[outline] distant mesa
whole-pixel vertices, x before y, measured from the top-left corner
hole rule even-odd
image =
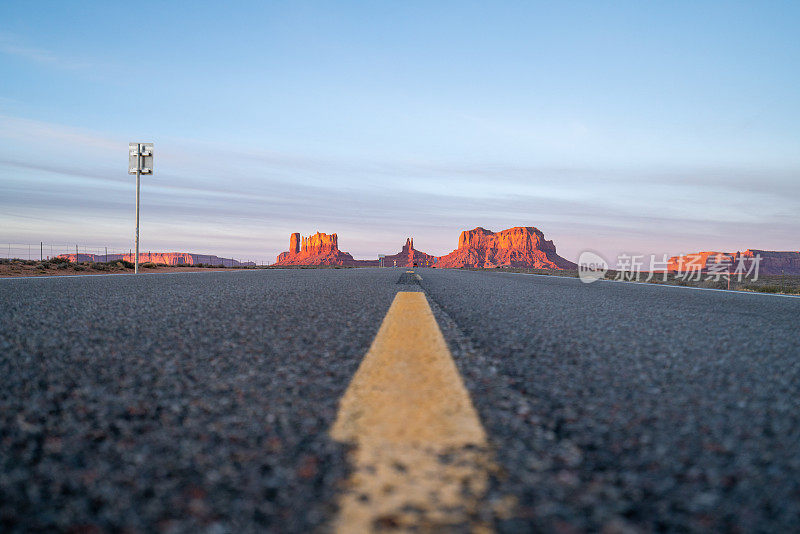
[[[535,227],[514,227],[496,233],[480,227],[471,230],[462,232],[459,238],[458,248],[449,254],[439,258],[435,266],[452,268],[467,267],[482,267],[486,268],[506,266],[545,269],[577,269],[577,265],[556,254],[556,248],[552,241],[545,240],[543,233]]]
[[[400,253],[383,257],[383,266],[407,267],[415,265],[435,265],[439,267],[493,267],[506,266],[551,269],[576,269],[577,265],[557,255],[554,242],[545,240],[543,233],[534,227],[515,227],[495,233],[480,227],[461,233],[457,249],[446,256],[438,257],[416,250],[412,238],[408,238]],[[337,234],[326,234],[318,232],[310,237],[301,237],[299,233],[290,234],[289,250],[280,254],[275,265],[329,265],[352,266],[378,266],[381,260],[356,260],[348,253],[339,251]]]
[[[318,232],[308,237],[301,237],[299,233],[293,233],[290,237],[290,247],[288,251],[280,254],[277,259],[277,263],[283,265],[348,265],[355,261],[350,254],[339,250],[337,234],[327,234]]]
[[[725,263],[731,265],[731,269],[735,270],[740,261],[740,257],[744,259],[744,265],[748,270],[751,265],[750,259],[760,256],[761,258],[758,268],[759,275],[800,275],[800,251],[772,251],[748,249],[743,252],[728,252],[706,251],[670,257],[667,266],[667,271],[686,271],[698,269],[702,271],[708,271],[709,265]]]
[[[413,238],[409,237],[399,253],[392,255],[388,255],[383,258],[383,266],[411,267],[415,265],[421,266],[426,265],[431,265],[435,263],[437,259],[435,256],[416,250],[413,244]]]
[[[276,265],[320,265],[343,266],[380,266],[380,259],[372,260],[355,260],[349,253],[340,251],[338,247],[338,234],[327,234],[318,232],[313,235],[306,237],[301,237],[299,233],[290,234],[289,250],[278,255]],[[408,239],[398,254],[384,256],[383,261],[383,266],[400,266],[404,267],[434,262],[436,257],[414,249],[412,237]]]
[[[149,262],[174,266],[189,266],[201,264],[206,265],[231,267],[240,266],[254,266],[255,262],[242,262],[232,259],[209,255],[180,252],[148,252],[139,254],[139,263]],[[135,254],[96,254],[78,253],[76,259],[76,254],[62,254],[57,257],[67,259],[72,262],[91,262],[124,261],[135,262]]]

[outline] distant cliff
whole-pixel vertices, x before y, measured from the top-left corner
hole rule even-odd
[[[228,258],[223,258],[213,255],[208,255],[180,252],[148,252],[146,253],[139,253],[139,259],[140,263],[150,262],[158,264],[163,264],[175,266],[180,265],[196,265],[200,264],[218,266],[225,266],[229,267],[238,266],[251,266],[256,264],[252,262],[240,262],[236,260]],[[77,262],[89,262],[124,261],[135,262],[135,254],[95,254],[79,253],[77,257]],[[61,254],[58,257],[67,259],[72,262],[76,262],[76,254]]]
[[[280,254],[276,261],[276,265],[338,265],[342,266],[351,265],[356,262],[350,254],[339,250],[337,234],[327,234],[318,232],[308,237],[301,237],[299,233],[293,233],[290,237],[290,247],[288,251]]]
[[[516,227],[496,233],[480,228],[461,233],[458,249],[443,257],[438,257],[416,250],[412,238],[408,238],[400,253],[383,257],[383,265],[403,267],[434,265],[438,267],[486,267],[509,266],[555,269],[578,268],[575,264],[557,255],[553,242],[545,240],[541,231],[532,227]],[[329,265],[352,266],[380,266],[380,260],[356,260],[348,253],[339,251],[337,234],[326,234],[318,232],[310,237],[301,237],[299,233],[290,234],[289,250],[280,254],[277,258],[276,265]]]
[[[289,250],[278,255],[275,265],[322,265],[345,266],[377,266],[381,264],[380,259],[372,260],[355,260],[349,253],[340,251],[338,247],[338,234],[327,234],[318,232],[310,237],[301,237],[299,233],[290,234]],[[383,265],[403,267],[416,265],[431,264],[436,258],[434,256],[415,250],[412,238],[408,238],[400,252],[394,255],[384,256]]]
[[[504,230],[496,233],[480,227],[460,233],[457,250],[439,258],[436,267],[498,267],[503,266],[548,269],[576,269],[578,265],[563,258],[556,253],[556,248],[552,241],[545,240],[543,233],[535,227],[516,227]]]
[[[424,253],[415,249],[413,243],[413,238],[407,238],[406,242],[399,253],[394,255],[388,255],[383,258],[383,266],[413,267],[414,265],[421,266],[428,266],[433,264],[437,259],[435,256]]]
[[[731,270],[735,269],[740,259],[744,259],[744,269],[750,269],[753,258],[760,256],[761,258],[758,268],[759,275],[800,275],[800,251],[772,251],[749,249],[742,252],[728,252],[706,251],[676,256],[669,258],[667,270],[672,271],[686,271],[693,270],[707,271],[709,265],[725,263],[731,265]]]

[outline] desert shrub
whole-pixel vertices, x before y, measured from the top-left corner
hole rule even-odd
[[[70,263],[69,259],[61,257],[55,257],[48,260],[50,263],[57,264],[66,264]]]
[[[102,271],[113,271],[125,267],[118,261],[111,261],[107,262],[95,262],[91,264],[91,268]]]
[[[143,268],[152,269],[157,267],[157,265],[155,263],[151,262],[146,262],[140,265]]]
[[[85,271],[86,269],[86,267],[82,265],[75,265],[74,268],[75,271]]]
[[[56,269],[59,270],[63,270],[68,269],[69,265],[68,263],[60,263],[56,264]]]
[[[779,293],[783,292],[783,287],[776,285],[746,285],[745,289],[753,291],[768,293]]]

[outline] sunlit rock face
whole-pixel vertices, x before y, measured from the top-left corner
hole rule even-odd
[[[313,235],[306,237],[301,237],[299,233],[294,233],[290,235],[289,251],[281,253],[277,258],[276,264],[281,265],[338,265],[347,266],[354,265],[356,262],[351,255],[338,249],[338,234],[327,234],[318,232]]]
[[[727,263],[732,264],[735,260],[736,254],[716,251],[703,251],[699,252],[670,257],[667,266],[667,271],[705,270],[707,264],[720,263]]]
[[[278,255],[276,265],[328,265],[351,266],[377,266],[381,264],[380,260],[356,260],[348,253],[338,250],[338,234],[326,234],[318,232],[316,234],[302,238],[298,232],[290,235],[289,250]],[[399,253],[384,257],[383,266],[387,267],[396,266],[401,267],[431,265],[436,260],[435,256],[414,249],[412,238],[409,237]]]
[[[414,249],[413,238],[407,238],[407,241],[398,254],[388,256],[384,257],[383,266],[412,267],[415,265],[420,266],[426,266],[434,264],[436,257]]]
[[[435,266],[440,267],[499,267],[504,266],[549,269],[576,269],[577,265],[559,256],[552,241],[545,240],[543,233],[535,227],[514,227],[497,233],[479,227],[472,230],[462,232],[459,238],[458,248],[450,254],[440,257]]]
[[[139,263],[151,263],[175,266],[211,265],[216,266],[239,266],[256,265],[252,262],[241,262],[228,258],[223,258],[213,255],[176,252],[139,252]],[[133,263],[136,258],[136,254],[90,254],[80,253],[77,257],[77,262],[99,262],[124,260]],[[67,259],[72,262],[76,262],[76,254],[62,254],[57,257]]]
[[[293,233],[290,237],[290,243],[289,252],[295,254],[300,253],[301,242],[300,233]]]
[[[739,264],[740,260],[744,260],[744,268],[749,270],[753,259],[760,256],[758,267],[759,275],[800,275],[800,251],[772,251],[749,249],[742,252],[726,252],[706,251],[670,257],[668,263],[668,271],[690,271],[694,270],[707,271],[712,264],[723,264],[730,265],[731,270],[735,270]]]
[[[553,269],[578,268],[575,264],[557,255],[553,241],[546,241],[541,231],[532,227],[516,227],[495,233],[482,228],[462,232],[459,238],[459,248],[453,252],[440,258],[414,249],[413,238],[408,238],[399,253],[384,257],[383,266],[409,267],[434,265],[438,267],[489,267],[508,266]],[[381,260],[355,260],[349,253],[339,251],[337,234],[326,234],[318,232],[310,237],[301,237],[299,233],[290,234],[289,250],[277,256],[277,265],[329,265],[352,266],[378,266]]]

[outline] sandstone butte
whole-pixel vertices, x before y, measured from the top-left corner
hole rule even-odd
[[[346,266],[380,266],[380,260],[355,260],[349,253],[340,251],[338,247],[338,234],[327,234],[318,232],[313,235],[302,238],[298,232],[290,235],[289,250],[278,255],[276,265],[323,265]],[[408,266],[430,264],[434,262],[436,257],[414,249],[413,244],[413,239],[409,238],[398,254],[386,256],[383,262],[383,266]]]
[[[434,264],[438,267],[491,267],[506,266],[557,269],[576,269],[575,264],[557,255],[554,242],[545,240],[541,231],[532,227],[516,227],[495,233],[482,228],[462,232],[456,250],[445,256],[436,257],[414,249],[413,239],[409,238],[398,254],[384,257],[383,266],[398,266],[429,265]],[[377,266],[381,260],[356,260],[349,254],[338,249],[338,235],[318,233],[303,239],[298,232],[291,235],[289,251],[281,253],[277,258],[276,265],[316,265]]]
[[[556,248],[552,241],[545,240],[543,233],[535,227],[516,227],[504,230],[496,233],[479,227],[472,230],[462,232],[459,237],[458,248],[450,254],[440,257],[435,266],[440,267],[498,267],[503,266],[545,269],[577,269],[577,265],[556,254]]]
[[[751,264],[750,259],[760,256],[759,275],[800,275],[800,251],[770,251],[750,249],[741,252],[729,252],[707,251],[669,257],[667,269],[671,271],[687,271],[699,268],[702,272],[708,270],[708,265],[725,262],[731,265],[731,269],[735,269],[741,258],[744,258],[744,268],[750,268]]]

